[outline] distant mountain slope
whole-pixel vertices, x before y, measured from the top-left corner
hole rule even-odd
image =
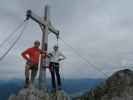
[[[88,92],[87,92],[83,95],[79,97],[75,98],[75,100],[133,100],[133,71],[132,71],[128,69],[124,69],[126,70],[121,70],[113,74],[112,76],[108,78],[104,84],[100,85],[94,89]]]
[[[63,88],[66,92],[70,94],[75,93],[79,93],[77,92],[83,91],[89,88],[92,88],[99,84],[99,83],[104,80],[101,79],[67,79],[62,81],[63,83]],[[19,79],[15,79],[13,80],[0,80],[0,100],[8,100],[6,99],[10,96],[9,95],[18,93],[18,91],[22,88],[23,88],[24,81]],[[48,83],[48,87],[51,88],[51,82],[49,79]]]

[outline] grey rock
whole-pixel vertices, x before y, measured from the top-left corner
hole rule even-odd
[[[23,89],[16,95],[11,95],[8,100],[70,100],[70,97],[63,91],[57,91],[56,93],[52,93],[44,92],[33,87],[32,88],[24,89]]]

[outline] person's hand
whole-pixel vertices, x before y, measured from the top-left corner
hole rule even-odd
[[[63,59],[59,58],[58,61],[61,61]]]
[[[42,54],[43,54],[47,55],[47,51],[42,50],[41,53]]]
[[[48,56],[46,54],[42,54],[43,59],[44,58]]]
[[[46,51],[42,51],[41,54],[42,57],[44,58],[48,56],[47,52]]]
[[[51,58],[53,56],[52,53],[49,53],[48,56],[48,58]]]
[[[31,60],[29,58],[27,61],[28,66],[29,65],[31,65]]]

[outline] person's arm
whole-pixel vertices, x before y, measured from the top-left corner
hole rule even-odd
[[[52,53],[48,53],[48,58],[51,58],[53,56]]]
[[[28,56],[26,55],[29,55],[30,48],[21,53],[21,55],[25,60],[29,61],[30,60]]]
[[[59,52],[60,54],[59,62],[60,61],[67,59],[66,58],[66,57],[63,53]]]
[[[40,53],[42,56],[43,57],[47,57],[48,56],[47,51],[44,51],[40,49]]]

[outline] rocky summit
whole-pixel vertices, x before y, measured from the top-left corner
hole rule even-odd
[[[73,98],[76,100],[133,100],[133,71],[132,71],[128,69],[123,69],[125,70],[121,70],[117,72],[116,72],[103,83],[95,88],[96,89],[92,89],[87,92],[83,95],[79,97]]]
[[[11,95],[8,100],[70,100],[69,96],[64,92],[62,91],[57,91],[56,93],[52,93],[44,92],[35,88],[31,87],[33,88],[22,89],[17,95]]]

